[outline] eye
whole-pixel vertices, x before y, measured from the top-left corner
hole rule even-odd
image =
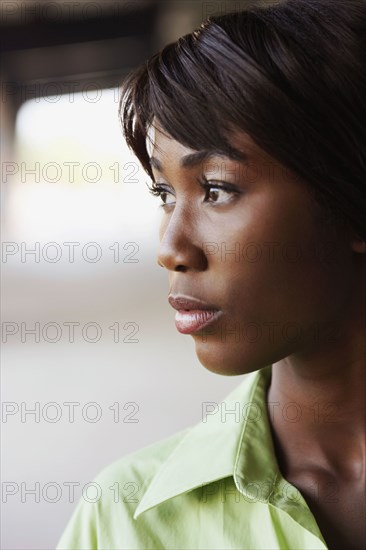
[[[206,198],[210,198],[212,199],[208,202],[218,203],[225,202],[229,199],[230,201],[230,195],[232,192],[217,184],[205,184],[204,186],[206,191],[205,200]],[[221,198],[222,200],[219,199]]]
[[[226,203],[232,200],[234,194],[239,194],[239,191],[233,186],[229,184],[224,184],[217,182],[209,181],[204,177],[201,179],[197,178],[197,181],[201,188],[205,191],[204,202],[211,204],[217,204]],[[149,192],[155,196],[159,197],[162,201],[161,207],[170,206],[174,205],[174,200],[168,200],[170,195],[171,197],[175,197],[174,193],[171,191],[169,186],[153,182],[151,186],[148,185]]]
[[[167,196],[169,196],[170,195],[174,197],[174,195],[169,189],[166,185],[164,185],[153,182],[151,186],[148,185],[149,192],[153,195],[159,197],[162,201],[163,204],[159,205],[162,206],[167,206],[173,204],[173,203],[167,201]]]
[[[208,180],[203,176],[202,180],[198,179],[197,180],[199,184],[206,192],[205,197],[205,201],[210,203],[217,204],[228,202],[232,199],[234,194],[238,194],[239,192],[235,187],[229,184],[225,184]],[[210,198],[212,200],[206,200]]]

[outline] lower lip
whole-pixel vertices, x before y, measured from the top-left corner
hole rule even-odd
[[[178,310],[175,316],[175,324],[178,331],[183,334],[190,334],[198,331],[211,324],[217,320],[221,315],[223,311],[213,310]]]

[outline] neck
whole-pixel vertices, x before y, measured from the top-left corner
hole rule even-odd
[[[277,454],[284,475],[299,470],[319,468],[338,476],[358,478],[365,462],[365,433],[366,415],[365,406],[366,384],[366,348],[365,344],[366,324],[366,313],[365,302],[358,300],[353,309],[353,315],[342,317],[342,321],[335,326],[337,337],[313,348],[287,357],[273,364],[271,385],[268,391],[268,413]]]

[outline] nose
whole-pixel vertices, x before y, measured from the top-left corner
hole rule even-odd
[[[160,266],[172,271],[180,271],[184,272],[191,271],[201,271],[207,268],[207,261],[203,250],[202,243],[199,239],[197,221],[193,215],[188,213],[187,209],[175,207],[173,212],[170,216],[166,215],[161,224],[159,233],[160,239],[160,243],[157,257],[157,261]]]

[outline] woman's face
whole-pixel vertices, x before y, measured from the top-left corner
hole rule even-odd
[[[240,161],[216,155],[187,162],[186,156],[196,152],[180,144],[156,126],[151,162],[155,182],[162,185],[165,192],[158,201],[164,200],[157,262],[169,271],[169,295],[195,298],[214,306],[221,313],[212,316],[213,322],[198,330],[188,323],[192,316],[188,313],[177,314],[181,324],[194,339],[198,358],[207,369],[220,374],[233,375],[251,372],[288,356],[321,346],[326,330],[334,326],[342,316],[352,284],[352,252],[345,233],[339,234],[323,222],[306,186],[287,169],[265,153],[245,134],[236,135],[231,143],[248,157]],[[205,177],[212,186],[208,189],[202,188],[198,181]]]

